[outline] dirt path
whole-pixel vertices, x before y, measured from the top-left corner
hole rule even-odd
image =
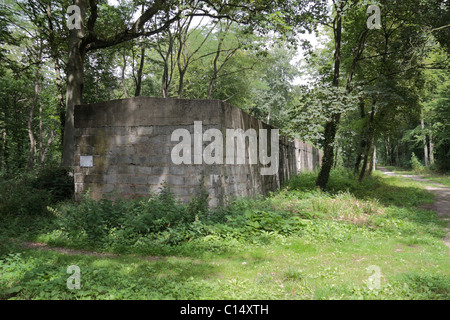
[[[387,175],[395,176],[399,176],[412,179],[413,180],[425,182],[429,184],[424,188],[435,195],[434,203],[429,205],[423,206],[427,209],[435,211],[439,217],[446,221],[450,221],[450,188],[449,188],[442,184],[425,179],[420,176],[414,175],[400,175],[390,171],[383,167],[377,166],[377,169]],[[450,222],[449,222],[446,229],[447,233],[446,237],[443,240],[446,245],[450,248]]]

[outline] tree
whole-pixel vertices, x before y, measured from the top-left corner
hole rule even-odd
[[[231,4],[225,4],[220,1],[206,1],[189,0],[185,1],[167,0],[155,0],[143,12],[140,17],[130,24],[122,20],[109,19],[114,22],[114,28],[109,24],[107,19],[103,19],[102,28],[97,25],[98,18],[108,16],[110,7],[100,6],[98,0],[74,0],[74,4],[79,8],[80,28],[70,30],[69,43],[69,53],[67,65],[67,84],[65,129],[62,162],[62,166],[71,166],[73,162],[74,149],[73,145],[74,137],[74,123],[73,114],[74,106],[82,103],[82,95],[84,83],[84,63],[87,52],[107,48],[143,36],[147,37],[158,34],[169,28],[171,24],[179,20],[183,16],[206,16],[218,19],[224,18],[253,27],[258,26],[268,29],[272,28],[284,32],[291,31],[302,22],[304,27],[306,20],[321,7],[312,1],[284,1],[273,3],[269,3],[249,1],[236,1]],[[89,17],[85,25],[85,19],[89,11]],[[114,30],[111,37],[111,28]],[[323,5],[324,0],[319,3]]]

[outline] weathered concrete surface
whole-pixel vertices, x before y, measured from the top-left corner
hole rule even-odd
[[[279,150],[279,169],[276,175],[261,175],[262,164],[249,164],[247,150],[245,164],[226,164],[224,151],[224,164],[173,164],[171,157],[171,151],[180,141],[171,141],[171,136],[175,129],[186,128],[194,137],[194,121],[202,121],[203,132],[214,127],[222,132],[225,145],[226,129],[256,129],[272,129],[272,127],[248,115],[241,110],[226,103],[216,100],[193,100],[138,97],[133,98],[79,106],[75,106],[75,191],[77,199],[88,190],[94,199],[106,197],[144,195],[152,191],[157,191],[165,181],[182,201],[187,201],[198,192],[201,182],[210,194],[210,205],[214,206],[228,201],[230,197],[264,194],[279,187],[282,182],[301,171],[313,170],[320,165],[321,157],[319,150],[299,141],[289,141],[284,137],[280,137]],[[80,156],[93,156],[93,167],[80,167]],[[203,147],[207,146],[210,142],[203,142]],[[192,148],[191,153],[193,158],[194,152]]]

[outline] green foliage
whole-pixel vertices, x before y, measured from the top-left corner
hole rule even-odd
[[[62,201],[66,200],[71,198],[73,193],[73,179],[66,169],[47,167],[36,176],[30,173],[26,173],[13,177],[6,175],[0,178],[0,216],[18,216],[16,215],[28,216],[45,215],[47,212],[47,206]]]
[[[414,151],[411,156],[410,165],[412,169],[415,173],[423,173],[425,170],[426,169],[418,159],[414,153]]]

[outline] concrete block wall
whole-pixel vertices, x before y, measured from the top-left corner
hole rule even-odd
[[[211,206],[217,206],[236,196],[255,196],[276,189],[285,180],[303,170],[313,170],[320,165],[321,159],[320,151],[309,145],[298,141],[290,141],[285,137],[280,137],[279,152],[279,169],[276,175],[261,175],[261,164],[249,164],[247,151],[245,164],[226,164],[224,151],[224,164],[173,164],[171,157],[171,151],[180,141],[171,141],[171,136],[175,129],[184,128],[190,132],[192,144],[194,133],[194,121],[202,121],[203,132],[212,128],[218,129],[222,132],[225,146],[226,129],[262,129],[272,129],[272,127],[248,115],[241,110],[226,103],[216,100],[195,100],[138,97],[93,104],[76,106],[74,115],[75,125],[75,195],[77,200],[89,190],[91,198],[98,199],[105,197],[129,197],[157,192],[163,183],[167,184],[179,199],[186,202],[198,193],[201,182],[209,193]],[[80,156],[91,156],[93,160],[93,167],[80,166]],[[210,142],[203,142],[203,147],[207,146]]]

